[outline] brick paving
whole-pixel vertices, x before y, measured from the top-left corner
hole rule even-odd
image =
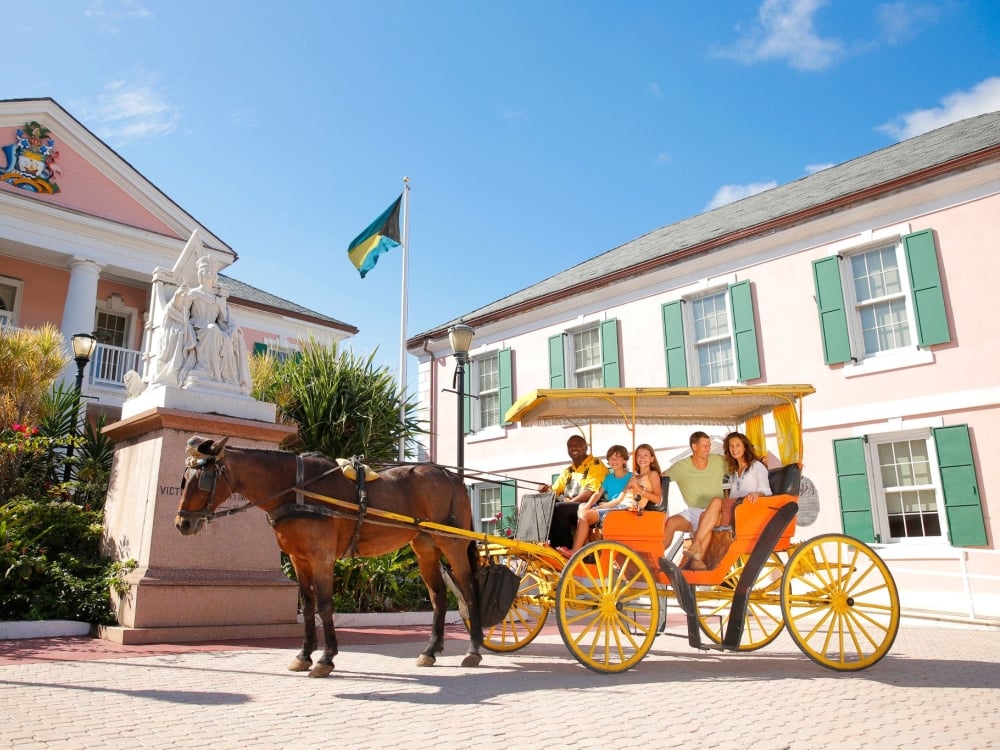
[[[598,675],[576,662],[551,626],[522,651],[505,655],[487,653],[479,669],[461,668],[465,634],[450,626],[446,650],[434,668],[417,668],[415,658],[427,636],[424,627],[340,630],[341,648],[333,675],[321,681],[285,670],[297,647],[295,640],[129,647],[80,637],[0,642],[0,747],[21,749],[166,748],[442,748],[710,748],[718,750],[872,748],[1000,748],[1000,629],[905,623],[890,654],[871,669],[851,674],[833,672],[810,661],[784,634],[763,650],[747,654],[700,652],[688,648],[682,625],[672,625],[637,668],[619,675]]]

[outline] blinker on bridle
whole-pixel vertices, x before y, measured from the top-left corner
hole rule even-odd
[[[177,515],[183,519],[199,520],[204,519],[207,523],[219,516],[231,515],[231,512],[217,513],[212,510],[219,474],[225,472],[225,467],[219,463],[215,457],[207,457],[192,463],[184,473],[180,485],[182,492],[186,486],[189,471],[195,471],[198,475],[198,488],[209,493],[209,498],[204,509],[199,511],[178,510]]]

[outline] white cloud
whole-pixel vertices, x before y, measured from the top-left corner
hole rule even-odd
[[[810,175],[828,168],[835,166],[835,163],[824,163],[822,164],[818,164],[806,165],[805,170],[806,174]]]
[[[655,160],[655,164],[659,166],[665,165],[671,163],[672,157],[670,153],[666,152],[660,152],[656,154]]]
[[[114,35],[120,34],[122,22],[136,20],[151,20],[155,18],[154,14],[146,8],[137,0],[93,0],[84,12],[86,18],[90,19],[97,23],[101,31]]]
[[[844,46],[840,41],[830,38],[822,38],[814,28],[813,16],[825,4],[827,0],[764,0],[758,12],[759,24],[754,26],[730,49],[720,53],[748,64],[771,60],[784,60],[794,69],[811,71],[822,70],[830,66],[844,54]]]
[[[117,80],[107,84],[99,95],[96,106],[85,107],[83,113],[85,119],[94,123],[93,129],[103,139],[113,145],[123,145],[130,142],[153,139],[175,131],[180,115],[176,110],[154,86],[153,82]]]
[[[940,9],[929,3],[916,4],[908,2],[890,2],[878,6],[875,13],[878,22],[881,28],[881,37],[887,41],[894,44],[903,42],[913,38],[920,32],[921,27],[937,22],[941,15]]]
[[[657,98],[662,97],[662,90],[657,82],[654,81],[649,83],[649,90],[652,95]]]
[[[977,84],[967,91],[956,91],[944,97],[938,107],[911,111],[877,127],[877,131],[882,132],[897,140],[904,140],[944,126],[959,120],[990,112],[1000,110],[1000,77],[991,77]]]
[[[502,117],[509,122],[522,121],[527,121],[528,119],[527,111],[521,110],[504,109],[501,113]]]
[[[773,188],[777,186],[777,181],[768,181],[742,185],[732,184],[720,187],[708,205],[704,210],[710,210],[765,191]]]

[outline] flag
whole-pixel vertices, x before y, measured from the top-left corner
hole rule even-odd
[[[349,259],[358,270],[362,278],[376,265],[379,255],[400,245],[400,236],[399,219],[402,194],[394,203],[353,240],[348,249]]]

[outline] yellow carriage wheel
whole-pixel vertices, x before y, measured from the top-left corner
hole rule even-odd
[[[552,583],[554,576],[549,577],[532,561],[524,558],[502,554],[497,551],[491,551],[486,562],[491,563],[505,564],[521,577],[517,595],[503,620],[491,627],[483,628],[483,647],[492,652],[514,652],[528,645],[543,628],[552,605]]]
[[[780,595],[782,576],[785,567],[784,558],[788,554],[772,552],[759,573],[751,590],[742,634],[738,647],[738,651],[753,651],[768,645],[779,635],[784,625]],[[710,587],[697,589],[695,594],[699,627],[713,643],[722,643],[729,623],[734,593],[749,556],[741,555],[721,583]]]
[[[888,568],[875,552],[862,542],[846,535],[830,534],[819,536],[801,544],[790,556],[781,585],[781,601],[786,627],[800,649],[816,663],[836,671],[857,671],[873,665],[886,655],[894,642],[899,626],[900,608],[897,588]]]
[[[556,608],[559,630],[566,647],[585,666],[597,672],[610,673],[626,671],[640,662],[652,646],[660,616],[660,601],[654,576],[641,556],[622,543],[605,540],[586,545],[569,559],[558,581],[556,591]]]

